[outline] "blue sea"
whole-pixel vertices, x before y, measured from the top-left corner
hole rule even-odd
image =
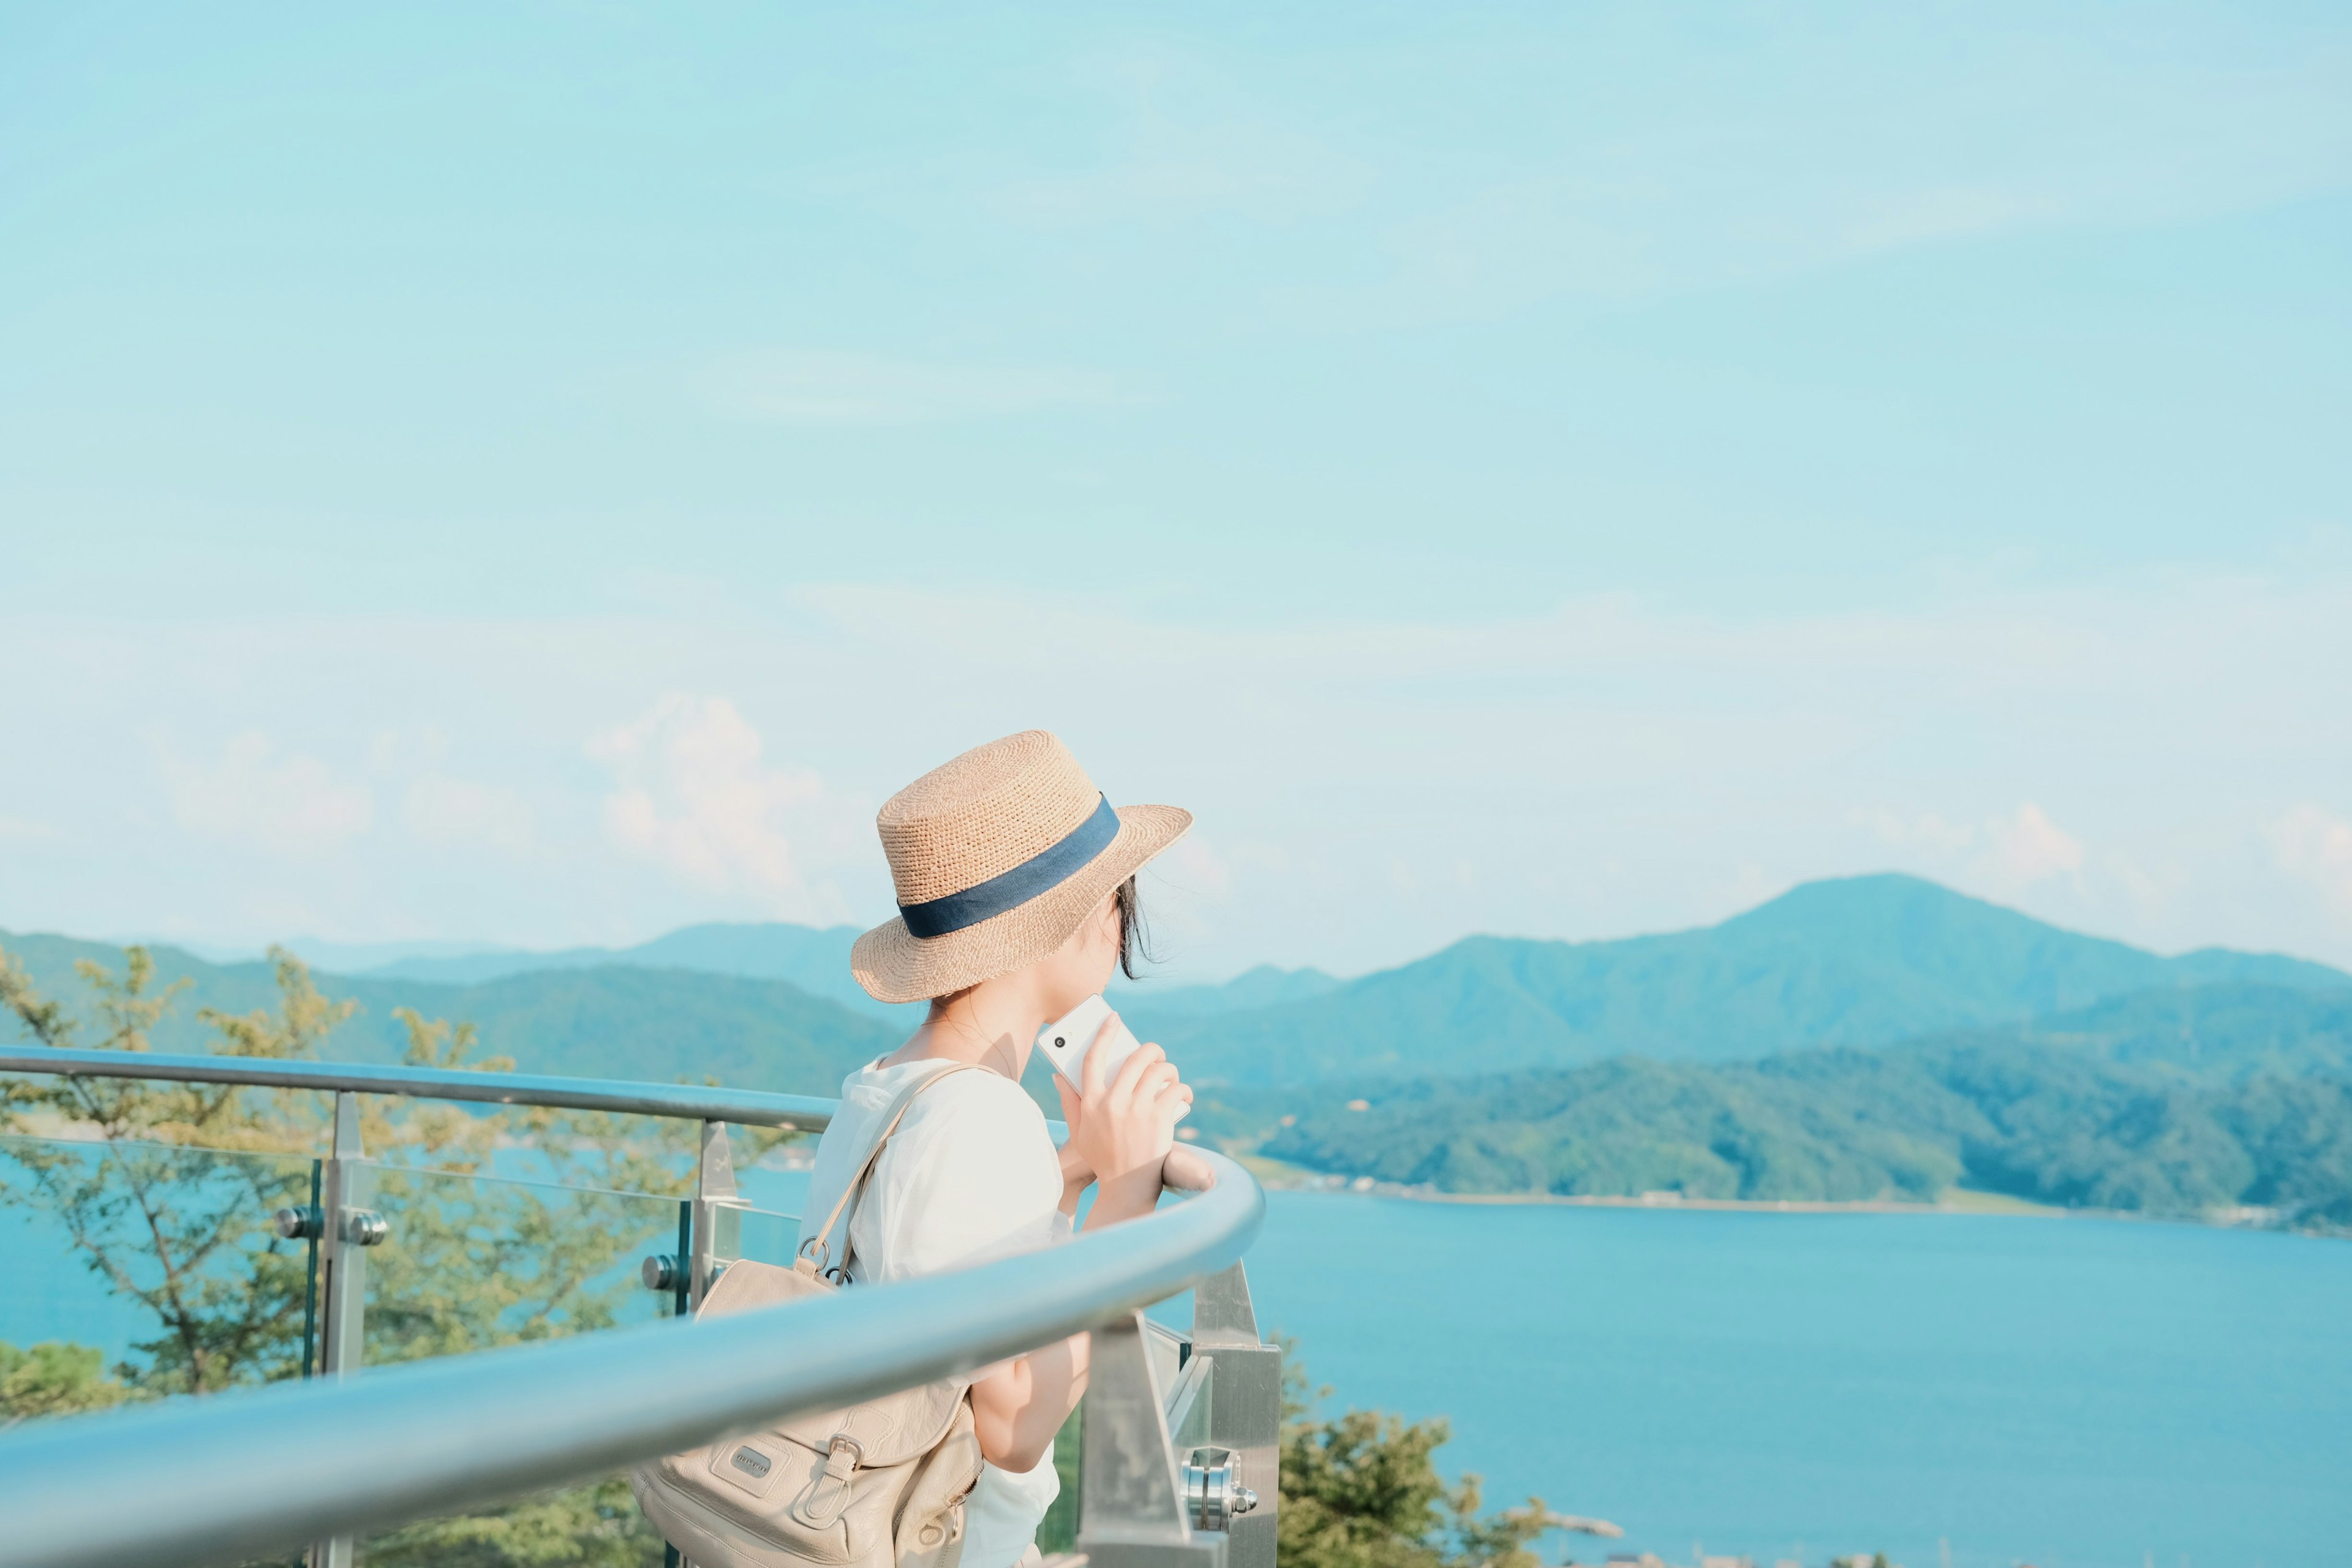
[[[2181,1225],[1945,1214],[1805,1214],[1451,1205],[1305,1192],[1278,1193],[1247,1264],[1263,1328],[1295,1336],[1312,1379],[1337,1389],[1326,1407],[1372,1406],[1453,1423],[1442,1463],[1483,1476],[1490,1506],[1539,1494],[1553,1509],[1621,1523],[1624,1542],[1555,1539],[1546,1551],[1591,1562],[1612,1550],[1647,1550],[1677,1563],[1705,1552],[1821,1563],[1835,1553],[1883,1551],[1913,1568],[2010,1568],[2340,1564],[2352,1560],[2352,1243]]]
[[[1705,1552],[1822,1564],[1833,1554],[1883,1551],[1913,1568],[2282,1568],[2352,1562],[2352,1243],[2194,1226],[2092,1219],[1892,1214],[1799,1214],[1444,1205],[1335,1193],[1276,1192],[1248,1266],[1263,1328],[1296,1337],[1311,1378],[1337,1389],[1326,1407],[1365,1406],[1452,1422],[1442,1464],[1484,1477],[1489,1507],[1539,1494],[1555,1510],[1611,1519],[1627,1531],[1622,1542],[1553,1537],[1549,1560],[1645,1550],[1679,1563]],[[139,1325],[69,1256],[50,1226],[19,1211],[0,1211],[0,1339],[74,1338],[121,1352]],[[803,1175],[747,1172],[757,1200],[794,1208]]]

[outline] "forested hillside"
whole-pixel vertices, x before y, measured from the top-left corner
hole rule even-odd
[[[2151,1067],[2198,1079],[2230,1080],[2262,1073],[2283,1075],[2352,1071],[2352,988],[2221,984],[2161,988],[2115,997],[2085,1007],[1992,1029],[1964,1032],[1948,1037],[1950,1043],[2007,1042],[2088,1054],[2111,1061]]]
[[[1204,1108],[1203,1129],[1312,1169],[1452,1193],[1629,1195],[1659,1190],[1704,1198],[1929,1201],[1954,1184],[2054,1205],[2181,1215],[2238,1204],[2273,1207],[2300,1224],[2352,1226],[2352,1084],[2340,1078],[2259,1076],[2214,1084],[2059,1049],[1993,1040],[1866,1052],[1845,1049],[1790,1053],[1743,1066],[1664,1063],[1631,1057],[1569,1070],[1363,1085],[1350,1101],[1344,1089],[1224,1098]]]

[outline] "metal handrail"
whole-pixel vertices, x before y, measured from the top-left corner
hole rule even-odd
[[[480,1072],[461,1069],[58,1047],[0,1050],[0,1072],[140,1079],[362,1093],[620,1112],[821,1131],[837,1101],[810,1097],[719,1088],[579,1079],[551,1075]]]
[[[457,1069],[59,1047],[0,1050],[0,1073],[127,1078],[399,1096],[548,1108],[586,1110],[814,1131],[824,1131],[839,1101],[814,1097],[721,1088]],[[1211,1180],[1192,1150],[1181,1145],[1171,1151],[1164,1176],[1170,1188],[1186,1193],[1205,1188]],[[1066,1134],[1066,1125],[1050,1118],[1046,1125],[1057,1142]]]
[[[1220,1155],[1182,1148],[1165,1175],[1198,1195],[1129,1224],[1083,1235],[1051,1251],[694,1325],[653,1325],[373,1371],[347,1382],[309,1382],[28,1425],[0,1435],[0,1568],[149,1568],[157,1563],[230,1563],[577,1480],[757,1426],[979,1368],[1076,1331],[1107,1326],[1237,1262],[1263,1220],[1265,1195],[1244,1169]],[[47,1049],[0,1054],[0,1070],[102,1074],[560,1105],[794,1126],[823,1125],[836,1103],[788,1096],[506,1075]]]

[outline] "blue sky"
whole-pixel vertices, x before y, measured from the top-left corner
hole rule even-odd
[[[270,15],[29,5],[0,14],[0,648],[12,720],[0,759],[0,926],[207,940],[624,942],[707,917],[874,921],[888,910],[869,817],[892,787],[966,744],[1036,723],[1066,734],[1116,798],[1176,799],[1202,821],[1156,887],[1178,973],[1217,975],[1262,959],[1362,970],[1481,929],[1583,938],[1711,921],[1808,877],[1900,866],[2067,922],[2169,949],[2219,942],[2352,958],[2352,20],[2327,6],[1613,6],[992,10],[551,5]]]

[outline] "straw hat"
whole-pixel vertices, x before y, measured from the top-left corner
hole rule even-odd
[[[1030,731],[976,747],[917,780],[884,804],[877,824],[891,868],[900,916],[860,936],[852,952],[852,974],[872,996],[893,1004],[932,998],[1024,967],[1055,952],[1108,893],[1179,837],[1192,822],[1189,812],[1165,805],[1112,808],[1066,746],[1049,731]]]

